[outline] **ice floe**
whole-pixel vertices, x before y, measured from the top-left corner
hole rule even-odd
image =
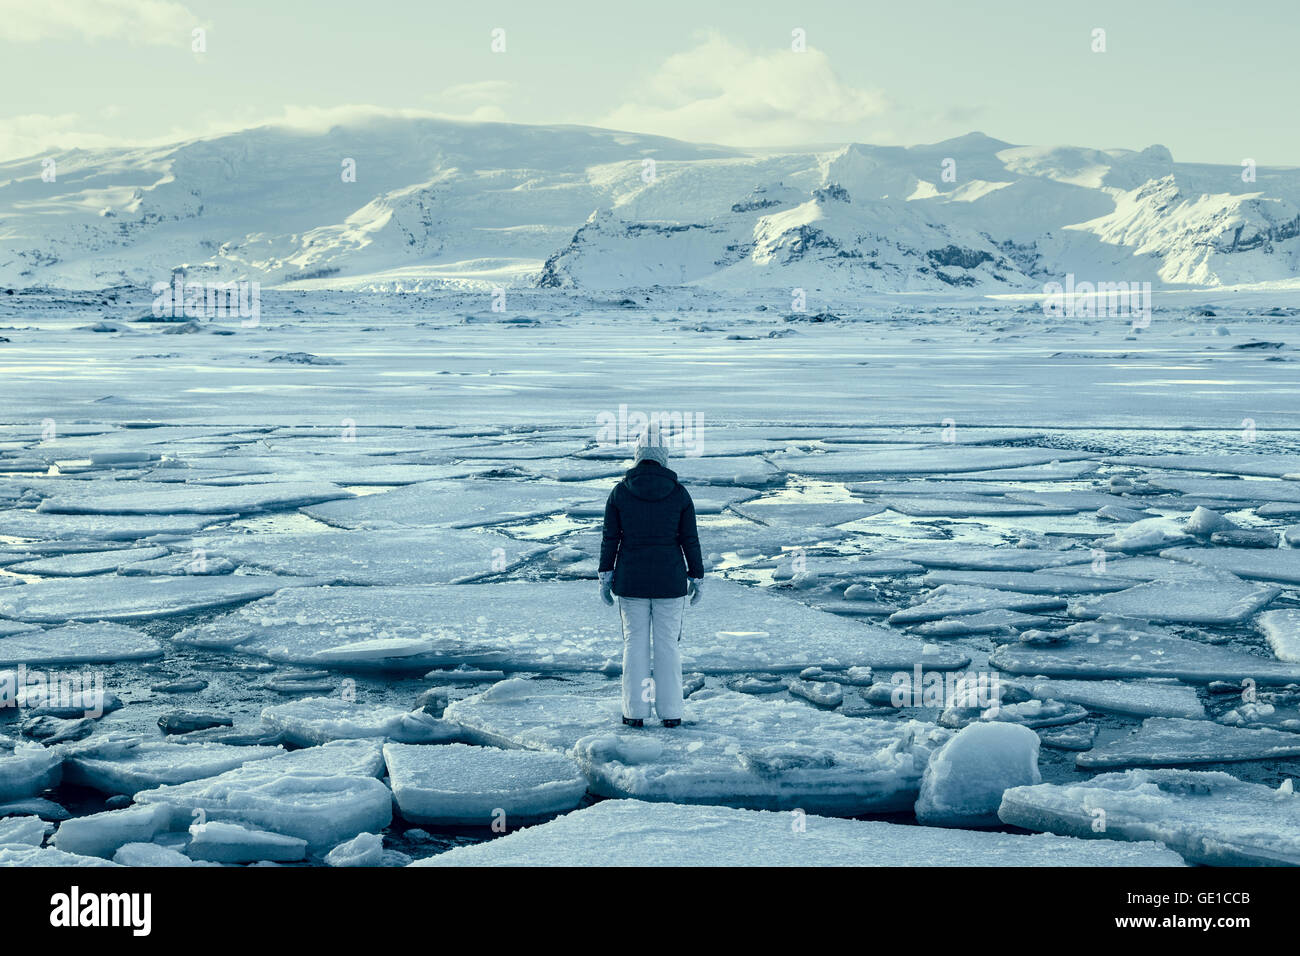
[[[915,800],[930,753],[949,736],[947,731],[923,722],[850,718],[798,702],[705,688],[689,697],[682,727],[629,730],[620,727],[620,700],[615,683],[577,686],[515,679],[449,705],[443,717],[461,723],[469,740],[492,745],[554,751],[574,756],[597,795],[692,803],[711,803],[765,809],[802,808],[810,812],[846,815],[907,809]]]
[[[263,708],[262,722],[272,730],[280,733],[288,743],[301,747],[313,746],[336,740],[379,738],[403,743],[424,744],[454,740],[458,733],[458,727],[421,711],[408,711],[389,706],[348,701],[335,697],[310,697]]]
[[[1228,726],[1210,721],[1179,718],[1151,717],[1132,733],[1098,745],[1076,757],[1078,767],[1093,769],[1135,766],[1154,766],[1270,759],[1300,756],[1300,734],[1269,729]]]
[[[990,657],[990,664],[1010,673],[1088,679],[1162,677],[1198,682],[1251,680],[1267,684],[1284,684],[1300,680],[1300,664],[1280,662],[1230,648],[1180,638],[1157,626],[1131,622],[1099,621],[1078,623],[1048,636],[1052,642],[1023,643],[1026,638],[1038,636],[1033,632],[1022,634],[1022,642],[1000,646]]]
[[[632,800],[610,800],[489,842],[459,848],[416,862],[415,866],[623,866],[630,867],[731,866],[1033,866],[1181,866],[1180,856],[1151,841],[1117,848],[1087,840],[910,826],[874,821],[843,820],[797,812],[768,812],[713,806],[688,806]]]
[[[574,760],[560,753],[451,744],[443,746],[389,743],[383,748],[394,797],[402,817],[410,822],[441,825],[512,826],[578,807],[587,790],[587,781]]]
[[[315,580],[271,575],[173,576],[153,578],[113,575],[40,581],[0,591],[0,614],[19,621],[43,623],[61,623],[67,621],[126,621],[172,616],[249,601],[272,594],[282,589],[314,584]]]
[[[997,815],[1003,792],[1011,787],[1041,783],[1038,761],[1040,743],[1038,734],[1018,724],[977,722],[965,727],[940,747],[927,765],[915,809],[917,819],[925,825],[961,827],[997,827],[1000,822]]]
[[[419,670],[463,664],[509,670],[618,672],[623,644],[616,612],[600,603],[590,582],[512,582],[439,586],[288,589],[215,620],[180,632],[175,640],[205,646],[226,646],[281,662],[325,666]],[[771,592],[720,579],[711,582],[708,600],[687,611],[681,650],[686,669],[710,673],[768,670],[798,671],[807,666],[909,668],[918,662],[933,670],[962,668],[970,658],[958,648],[940,648],[891,630],[827,614]]]
[[[1131,770],[1100,775],[1078,783],[1037,785],[1010,789],[1004,794],[998,817],[1005,823],[1029,829],[1092,839],[1131,841],[1159,841],[1190,862],[1211,865],[1300,865],[1300,798],[1289,787],[1278,790],[1240,780],[1226,773],[1178,770]]]

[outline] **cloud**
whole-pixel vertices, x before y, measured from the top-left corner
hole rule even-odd
[[[23,0],[5,4],[4,14],[0,18],[0,40],[18,43],[32,43],[50,39],[60,40],[75,37],[90,40],[120,39],[139,44],[190,46],[192,30],[202,22],[184,6],[172,0]]]
[[[6,117],[0,121],[0,161],[75,148],[95,148],[119,144],[113,136],[86,131],[84,118],[75,113],[53,115],[34,114]]]
[[[785,50],[757,53],[743,49],[720,35],[710,35],[692,49],[670,56],[627,102],[598,120],[597,125],[671,136],[688,140],[740,145],[789,146],[865,137],[870,122],[885,113],[889,105],[881,92],[853,87],[839,79],[825,54],[813,48],[801,53]]]

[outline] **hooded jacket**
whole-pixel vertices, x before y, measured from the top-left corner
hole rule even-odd
[[[703,578],[703,566],[693,501],[673,471],[651,460],[644,460],[627,472],[608,497],[605,512],[599,571],[613,571],[612,592],[623,597],[646,598],[672,598],[687,595],[687,577]]]

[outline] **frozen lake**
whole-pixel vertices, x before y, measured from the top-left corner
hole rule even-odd
[[[1159,299],[1149,329],[1104,319],[1051,320],[1031,305],[928,299],[849,303],[827,315],[788,314],[788,302],[663,292],[618,302],[513,291],[502,314],[481,294],[266,293],[260,325],[139,321],[149,302],[124,293],[0,293],[0,690],[0,862],[34,862],[57,852],[134,864],[206,860],[399,864],[449,853],[444,863],[547,862],[591,822],[621,861],[638,862],[643,832],[671,818],[706,831],[716,860],[750,843],[789,863],[863,852],[854,862],[904,862],[910,844],[966,862],[1300,863],[1300,827],[1289,780],[1300,770],[1300,390],[1293,311],[1257,295]],[[595,594],[601,505],[629,457],[600,430],[628,413],[680,413],[696,424],[691,451],[671,461],[696,500],[710,575],[705,601],[688,613],[683,653],[689,699],[681,732],[618,726],[619,622]],[[95,710],[40,699],[40,680],[78,677],[103,690]],[[801,856],[780,845],[791,812],[824,842]],[[1110,829],[1081,834],[1074,817],[1105,807]],[[997,700],[963,698],[962,689],[992,678]],[[1121,840],[1107,862],[1080,835]],[[191,832],[192,815],[227,825]]]

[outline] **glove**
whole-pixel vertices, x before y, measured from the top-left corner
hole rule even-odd
[[[688,594],[690,598],[689,602],[691,606],[698,604],[702,596],[702,579],[692,578],[688,578]]]
[[[613,571],[607,571],[598,573],[599,581],[600,597],[605,604],[612,606],[614,603],[612,592],[612,585]]]

